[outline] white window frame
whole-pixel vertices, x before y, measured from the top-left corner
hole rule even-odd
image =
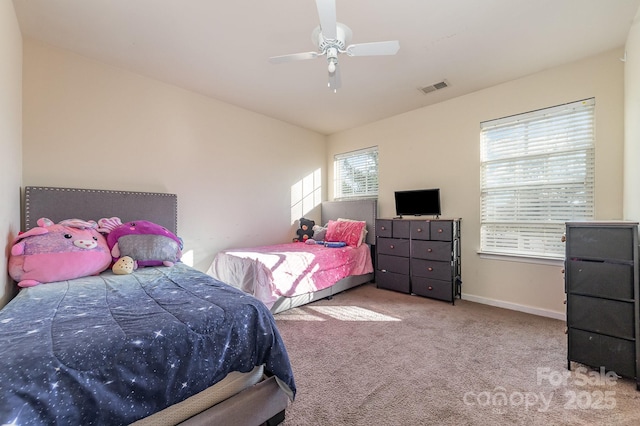
[[[361,198],[375,198],[378,194],[378,147],[375,146],[358,150],[334,155],[334,199],[338,200],[342,199]]]
[[[481,123],[481,241],[480,253],[543,259],[564,259],[564,246],[561,240],[567,221],[590,220],[594,219],[595,195],[595,99],[589,99]]]

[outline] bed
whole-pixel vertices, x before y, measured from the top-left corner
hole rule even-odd
[[[321,224],[347,219],[353,221],[364,221],[366,225],[366,236],[360,247],[350,246],[336,248],[298,242],[259,247],[224,250],[216,254],[207,272],[211,276],[253,295],[262,301],[274,314],[321,299],[333,296],[338,293],[373,280],[373,264],[375,241],[375,219],[377,215],[377,200],[372,199],[324,202],[321,206]]]
[[[126,275],[116,275],[110,269],[97,275],[23,288],[0,312],[0,424],[30,425],[51,424],[118,424],[156,425],[173,424],[196,425],[212,424],[273,425],[283,421],[285,409],[295,396],[296,388],[287,353],[272,315],[261,302],[241,291],[182,263],[169,267],[145,267]],[[177,198],[174,194],[39,187],[25,187],[23,201],[23,230],[31,229],[39,217],[47,217],[55,221],[77,217],[89,220],[117,215],[125,221],[145,218],[177,232]]]

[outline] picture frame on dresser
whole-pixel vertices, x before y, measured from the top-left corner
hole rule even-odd
[[[455,299],[461,297],[461,261],[460,248],[461,232],[460,227],[461,219],[387,218],[376,219],[376,283],[379,288],[441,300],[455,304]]]

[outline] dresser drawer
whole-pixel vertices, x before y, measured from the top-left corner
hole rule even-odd
[[[393,222],[393,231],[392,236],[395,238],[410,238],[410,221],[397,220]]]
[[[411,275],[446,281],[451,281],[452,277],[452,271],[450,262],[443,262],[412,258],[411,261]]]
[[[377,267],[379,271],[384,272],[392,272],[402,274],[409,275],[410,268],[410,261],[408,257],[402,257],[380,254],[378,254],[378,263]]]
[[[376,247],[378,254],[387,254],[396,256],[409,257],[410,255],[410,241],[405,239],[385,238],[378,238],[378,243]]]
[[[378,288],[383,288],[387,289],[401,292],[406,293],[410,293],[410,282],[409,275],[399,274],[387,271],[378,271],[376,274],[376,284]]]
[[[452,241],[453,237],[453,225],[452,221],[440,221],[436,220],[430,222],[430,239],[433,240],[448,241]]]
[[[566,248],[567,258],[585,258],[610,259],[633,260],[634,238],[635,227],[609,227],[569,226],[567,229],[567,246]]]
[[[453,290],[452,283],[448,281],[435,280],[423,277],[415,276],[411,276],[411,292],[417,295],[453,302]]]
[[[442,261],[450,261],[452,254],[452,242],[436,241],[431,241],[413,240],[411,247],[411,256],[417,258]]]
[[[380,220],[376,220],[376,236],[381,237],[392,237],[392,224],[393,224],[392,220],[384,220],[378,219]]]
[[[622,264],[599,262],[588,262],[576,260],[568,260],[566,272],[567,288],[567,292],[616,299],[633,299],[634,295],[634,273],[632,264]]]
[[[567,322],[569,327],[573,327],[588,331],[610,335],[622,338],[630,339],[634,339],[634,303],[619,301],[569,294],[567,301]]]
[[[411,220],[410,231],[411,238],[415,240],[430,240],[430,221],[415,220]]]
[[[580,330],[569,329],[568,336],[568,360],[578,362],[596,368],[603,366],[608,370],[613,371],[619,375],[632,378],[635,377],[635,343],[632,341]]]

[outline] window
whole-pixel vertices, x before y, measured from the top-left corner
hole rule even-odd
[[[566,221],[594,219],[594,115],[595,101],[590,99],[573,103],[481,123],[481,252],[511,255],[548,258],[564,258],[564,246],[561,241]]]
[[[362,197],[376,197],[378,194],[378,146],[336,155],[334,157],[334,199],[340,199]]]

